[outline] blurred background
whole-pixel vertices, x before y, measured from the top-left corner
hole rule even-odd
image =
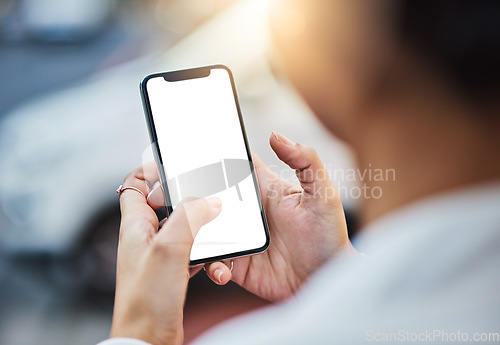
[[[138,89],[139,80],[150,73],[213,64],[226,64],[234,73],[251,148],[276,171],[287,179],[294,180],[294,173],[287,170],[274,156],[267,142],[272,129],[284,134],[293,140],[315,147],[327,166],[334,169],[347,169],[353,166],[350,151],[325,131],[285,80],[277,77],[267,22],[267,3],[262,0],[0,0],[0,345],[31,344],[94,344],[107,337],[111,320],[119,213],[116,189],[128,171],[142,164],[143,156],[149,156],[147,130]],[[223,319],[266,304],[233,284],[221,288],[208,280],[203,272],[190,281],[185,317],[186,342]],[[351,230],[355,229],[356,201],[348,195],[350,181],[337,181],[341,188]]]

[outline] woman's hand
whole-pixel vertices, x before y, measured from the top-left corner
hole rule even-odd
[[[346,223],[339,193],[331,181],[321,161],[313,149],[294,143],[281,135],[273,133],[270,140],[271,146],[279,158],[296,171],[300,186],[284,181],[268,169],[258,157],[254,156],[254,162],[264,206],[270,230],[271,242],[267,251],[261,254],[234,259],[232,273],[227,263],[217,262],[206,265],[207,275],[218,284],[226,284],[230,279],[254,294],[271,301],[279,301],[292,296],[308,277],[326,261],[341,250],[356,253],[348,238]]]
[[[117,268],[117,281],[111,337],[127,337],[139,339],[156,345],[181,343],[183,338],[182,324],[184,304],[189,276],[189,256],[194,237],[202,225],[208,223],[220,213],[221,207],[220,199],[216,198],[183,201],[166,221],[159,224],[156,214],[144,196],[148,195],[150,182],[156,180],[156,167],[151,164],[134,170],[126,177],[124,185],[140,189],[144,194],[131,190],[125,190],[120,197],[122,217],[121,221]]]

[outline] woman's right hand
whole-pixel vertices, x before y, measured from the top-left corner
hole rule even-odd
[[[273,132],[269,142],[280,160],[296,171],[300,186],[281,179],[266,166],[259,158],[254,155],[254,161],[263,203],[269,226],[271,241],[268,250],[260,254],[233,259],[233,271],[231,272],[228,264],[218,261],[206,265],[207,274],[215,282],[222,285],[232,280],[254,294],[270,301],[280,301],[292,296],[311,274],[329,259],[341,250],[356,253],[348,238],[346,223],[340,196],[330,179],[326,169],[313,149],[294,143],[283,136]]]

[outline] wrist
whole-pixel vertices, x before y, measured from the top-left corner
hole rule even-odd
[[[132,319],[120,321],[113,320],[109,338],[133,338],[147,343],[153,345],[168,345],[181,344],[183,335],[182,326],[175,330],[169,329],[165,329],[163,325],[156,324],[138,316],[138,317]]]

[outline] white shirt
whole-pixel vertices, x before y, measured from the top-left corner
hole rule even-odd
[[[308,344],[411,343],[500,343],[500,182],[462,190],[425,199],[397,210],[367,226],[356,239],[355,247],[366,255],[356,259],[338,259],[328,263],[315,273],[294,298],[286,302],[255,311],[224,323],[195,340],[195,345],[226,344]],[[142,345],[145,343],[130,339],[104,341],[98,345]]]

